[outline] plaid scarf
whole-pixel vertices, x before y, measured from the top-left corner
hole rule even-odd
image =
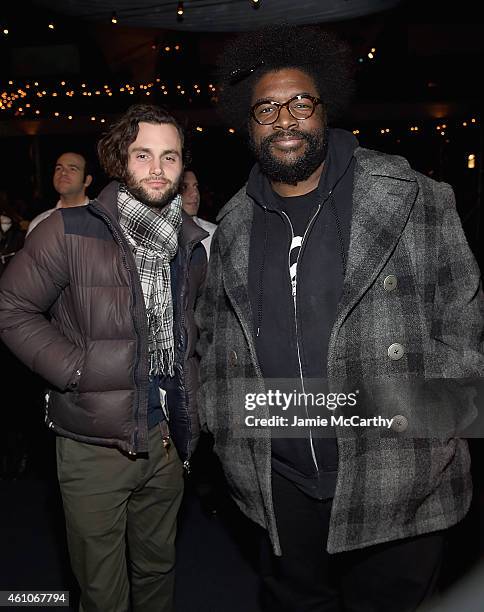
[[[160,374],[173,376],[174,354],[173,315],[173,306],[171,290],[170,261],[175,257],[178,246],[178,232],[182,224],[181,199],[178,195],[161,211],[152,209],[136,200],[125,187],[121,186],[118,193],[118,207],[120,224],[133,248],[134,255],[142,287],[148,318],[150,375]]]

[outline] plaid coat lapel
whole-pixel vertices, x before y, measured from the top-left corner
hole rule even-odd
[[[353,199],[353,214],[347,268],[342,296],[332,335],[335,336],[349,313],[371,285],[389,259],[404,229],[418,194],[418,185],[411,173],[406,171],[408,167],[406,160],[397,157],[394,166],[388,165],[388,158],[379,166],[375,156],[368,157],[365,149],[358,149],[357,154],[358,162],[355,171],[355,183]]]

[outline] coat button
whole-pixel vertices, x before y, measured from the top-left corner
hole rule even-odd
[[[393,417],[393,421],[391,427],[394,431],[398,432],[402,432],[406,430],[408,427],[408,419],[403,415],[396,415]]]
[[[398,360],[402,358],[404,354],[404,348],[401,344],[397,343],[393,343],[388,349],[388,356],[393,360]]]
[[[384,280],[383,284],[384,288],[384,290],[388,292],[392,291],[396,288],[398,283],[397,278],[395,275],[388,275]]]
[[[229,364],[232,366],[236,366],[237,364],[238,358],[237,354],[235,350],[231,350],[230,352],[229,350]]]

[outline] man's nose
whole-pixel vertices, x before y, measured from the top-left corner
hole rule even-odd
[[[276,129],[280,129],[287,130],[298,126],[298,121],[291,114],[287,106],[280,107],[279,115],[273,126]]]

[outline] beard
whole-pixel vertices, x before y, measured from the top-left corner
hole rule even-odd
[[[164,191],[151,193],[146,189],[143,183],[150,181],[152,178],[148,178],[137,180],[129,171],[125,178],[126,187],[133,197],[141,203],[151,208],[161,210],[171,202],[178,192],[181,174],[174,183],[170,181]],[[161,177],[165,180],[169,180],[165,177]]]
[[[273,182],[294,185],[309,178],[314,171],[322,164],[326,157],[328,141],[327,129],[323,128],[310,132],[295,130],[275,133],[256,143],[251,131],[249,141],[250,147],[259,164],[262,172]],[[287,162],[274,156],[271,151],[272,143],[282,137],[291,135],[296,136],[305,141],[306,145],[304,152],[298,157]]]

